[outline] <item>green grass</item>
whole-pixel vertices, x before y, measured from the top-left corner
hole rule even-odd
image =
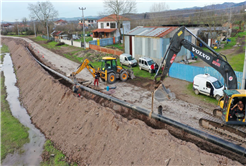
[[[234,70],[235,71],[243,72],[244,60],[245,54],[243,53],[235,55],[227,56],[228,60],[229,63]]]
[[[117,48],[121,50],[123,50],[123,44],[118,44],[120,43],[116,44],[105,46],[108,47],[112,47],[112,46]]]
[[[195,94],[193,89],[193,85],[191,82],[187,87],[188,94],[194,96],[196,96],[196,98],[208,103],[211,103],[217,105],[218,103],[218,101],[214,98],[201,94],[197,95]]]
[[[60,151],[55,148],[53,144],[50,140],[47,140],[44,145],[44,149],[43,154],[48,153],[49,159],[46,161],[41,162],[41,166],[54,166],[52,165],[67,166],[71,165],[73,166],[77,166],[77,164],[76,163],[68,164],[65,159],[65,155]],[[51,154],[54,154],[54,157],[51,157]]]
[[[85,41],[88,42],[93,40],[93,37],[85,37]],[[75,41],[79,41],[84,42],[84,37],[79,38],[81,39],[73,40]]]
[[[29,142],[28,133],[28,128],[22,125],[16,118],[12,116],[9,106],[8,102],[6,100],[6,93],[4,85],[4,77],[1,73],[1,160],[3,160],[6,156],[9,153],[13,153],[17,150],[21,150],[20,149],[25,143]]]
[[[19,37],[25,37],[29,35],[4,35],[6,36]]]
[[[2,53],[9,53],[9,50],[7,46],[3,44],[2,43],[1,52]]]
[[[43,44],[39,44],[46,48],[51,49],[58,49],[62,47],[67,47],[70,45],[64,44],[66,45],[56,46],[56,44],[59,44],[57,42],[53,41]],[[38,37],[34,38],[34,41],[38,42],[39,41],[46,41],[48,40],[43,38],[40,36],[36,36]]]

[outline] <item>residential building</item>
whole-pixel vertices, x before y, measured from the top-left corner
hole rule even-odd
[[[118,15],[118,16],[115,14],[113,14],[102,18],[97,21],[98,23],[98,29],[92,31],[93,33],[93,40],[99,39],[101,38],[105,38],[116,37],[120,36],[119,29],[118,31],[118,26],[120,26],[121,35],[122,34],[124,34],[130,31],[130,21],[128,18]],[[121,25],[117,25],[117,20],[120,20],[121,23],[122,21]]]
[[[67,25],[67,21],[61,19],[54,22],[55,27],[56,26],[58,26]]]
[[[62,36],[61,35],[65,32],[62,31],[54,31],[51,33],[51,37],[55,38],[55,41],[58,42],[60,41],[58,40],[62,38]]]
[[[152,27],[138,26],[137,27],[131,30],[127,33],[124,35],[125,49],[125,53],[127,53],[131,55],[136,59],[140,58],[141,57],[148,57],[154,60],[155,62],[160,63],[163,58],[165,53],[168,48],[170,41],[174,34],[178,31],[179,27],[162,27],[156,26]],[[188,59],[190,56],[190,51],[182,47],[175,60],[179,61],[187,57]],[[185,33],[185,39],[191,42],[191,35],[187,33]]]
[[[96,27],[97,25],[97,20],[99,19],[95,18],[86,18],[85,21],[85,25],[87,25],[89,27]],[[79,24],[83,25],[83,20],[79,20]]]
[[[14,25],[9,23],[5,23],[7,24],[1,24],[1,27],[4,29],[10,29],[14,27]]]

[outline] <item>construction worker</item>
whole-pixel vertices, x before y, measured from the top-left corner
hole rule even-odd
[[[78,92],[78,88],[77,84],[74,84],[72,89],[74,93],[77,93]]]
[[[100,75],[99,72],[96,72],[95,76],[94,85],[95,86],[96,82],[98,87],[99,79]]]
[[[154,70],[154,64],[155,63],[151,64],[151,73],[153,76]]]

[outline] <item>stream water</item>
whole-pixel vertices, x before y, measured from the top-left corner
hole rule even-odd
[[[20,102],[19,99],[19,91],[18,87],[15,86],[16,82],[16,77],[14,71],[12,60],[10,56],[10,54],[6,54],[3,61],[2,70],[4,74],[5,78],[5,82],[4,83],[6,87],[7,96],[6,100],[8,101],[13,116],[17,118],[23,125],[29,128],[29,132],[28,130],[30,142],[25,144],[22,148],[23,151],[24,149],[24,153],[20,154],[17,151],[13,154],[8,154],[4,160],[3,159],[2,165],[39,165],[42,160],[41,155],[43,150],[43,146],[45,142],[45,136],[33,125],[27,112],[25,108],[22,107]]]

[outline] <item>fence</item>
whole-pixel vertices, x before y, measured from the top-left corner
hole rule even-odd
[[[119,42],[120,38],[121,37],[114,37],[112,38],[107,38],[101,39],[90,41],[89,42],[90,45],[95,45],[103,47],[108,45],[112,45]]]
[[[55,41],[56,40],[52,37],[48,37],[44,35],[42,35],[42,38],[49,40]]]
[[[90,44],[89,47],[91,49],[99,51],[104,52],[109,54],[118,55],[118,56],[124,52],[122,51],[120,51],[116,50],[103,47],[102,47],[95,45]]]
[[[199,74],[203,74],[207,73],[214,77],[216,77],[224,86],[224,80],[220,73],[218,71],[211,67],[201,67],[186,65],[185,64],[173,63],[169,71],[169,76],[171,77],[180,79],[185,80],[189,82],[193,82],[193,78],[197,75]],[[241,83],[243,74],[244,73],[240,72],[235,71],[236,77],[237,75],[238,87],[241,87]]]

